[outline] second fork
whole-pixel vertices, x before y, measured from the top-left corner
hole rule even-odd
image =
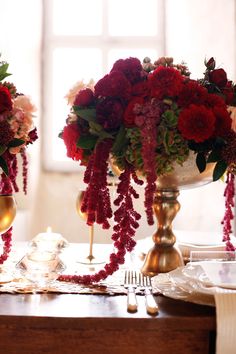
[[[135,290],[137,286],[136,281],[137,281],[136,277],[136,273],[132,271],[125,271],[124,284],[124,286],[127,290],[127,311],[130,312],[136,312],[138,307],[137,302],[137,300]]]
[[[152,286],[150,277],[146,276],[142,275],[144,274],[139,273],[138,280],[139,285],[142,290],[144,290],[145,296],[146,309],[148,314],[153,315],[157,315],[159,311],[159,309],[154,297],[152,293]]]

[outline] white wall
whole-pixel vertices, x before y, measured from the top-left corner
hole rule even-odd
[[[174,57],[179,61],[184,60],[188,65],[193,78],[201,78],[204,70],[204,58],[209,58],[213,56],[216,60],[217,66],[222,67],[226,70],[229,78],[236,82],[236,43],[235,0],[166,0],[167,11],[166,22],[166,54]],[[175,221],[175,227],[188,230],[213,231],[217,233],[221,233],[221,226],[220,222],[223,216],[224,210],[224,202],[223,193],[225,185],[220,181],[197,189],[181,192],[179,199],[182,206],[180,211]]]

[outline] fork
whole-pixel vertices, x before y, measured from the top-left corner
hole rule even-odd
[[[136,273],[132,271],[125,271],[124,284],[124,286],[127,290],[127,311],[130,312],[136,312],[138,307],[137,304],[137,302],[135,290],[137,286],[136,281],[137,280]]]
[[[159,310],[158,306],[154,298],[152,293],[152,289],[151,278],[140,273],[139,274],[138,279],[138,283],[140,287],[140,290],[143,290],[145,295],[145,300],[147,314],[154,315],[158,314]]]

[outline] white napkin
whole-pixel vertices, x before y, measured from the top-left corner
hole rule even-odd
[[[218,291],[214,294],[216,306],[217,333],[216,346],[216,354],[236,354],[236,293],[229,290],[223,290]]]

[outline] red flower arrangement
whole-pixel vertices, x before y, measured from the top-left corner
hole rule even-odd
[[[133,208],[133,198],[139,198],[130,180],[138,184],[143,184],[135,172],[140,171],[146,178],[145,197],[145,206],[148,223],[153,224],[152,208],[158,176],[171,172],[175,163],[182,165],[188,158],[192,150],[196,155],[196,163],[200,173],[205,170],[207,163],[214,162],[213,181],[218,180],[222,175],[227,174],[225,195],[226,199],[226,211],[223,221],[224,226],[223,231],[227,249],[234,249],[230,240],[232,212],[234,193],[234,175],[236,163],[236,113],[236,86],[228,80],[226,72],[222,69],[215,69],[215,59],[206,60],[204,77],[198,80],[192,80],[186,64],[173,64],[173,59],[162,57],[152,64],[149,58],[145,58],[143,64],[136,58],[121,59],[116,62],[110,72],[94,85],[79,85],[78,90],[73,89],[72,107],[64,128],[60,135],[66,146],[68,156],[86,166],[84,182],[88,185],[80,211],[86,212],[88,226],[95,222],[108,229],[112,212],[107,181],[107,174],[109,166],[109,158],[122,171],[117,189],[118,196],[114,202],[117,208],[114,214],[115,223],[112,236],[117,252],[110,255],[110,262],[96,274],[80,276],[60,276],[61,280],[88,284],[104,279],[118,269],[119,265],[123,263],[126,251],[131,251],[135,245],[134,236],[140,216]]]
[[[18,192],[19,190],[16,180],[18,172],[17,161],[17,155],[21,155],[23,167],[23,188],[25,195],[27,191],[27,164],[26,147],[37,139],[37,133],[36,128],[33,127],[33,113],[35,109],[28,96],[18,93],[14,85],[3,80],[10,75],[7,71],[9,65],[5,62],[0,62],[0,170],[0,195],[10,195],[14,192]],[[1,235],[4,244],[3,249],[3,253],[0,257],[0,264],[2,264],[8,257],[11,247],[12,228],[11,228]]]

